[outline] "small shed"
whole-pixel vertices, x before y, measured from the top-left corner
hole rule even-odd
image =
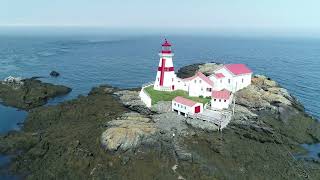
[[[231,103],[232,101],[232,93],[229,91],[225,89],[224,89],[220,91],[213,91],[212,94],[211,105],[211,109],[216,110],[227,109]]]
[[[172,111],[174,111],[178,113],[180,115],[186,116],[189,114],[202,113],[203,111],[203,104],[201,103],[196,102],[189,99],[183,98],[185,97],[178,96],[172,100]]]

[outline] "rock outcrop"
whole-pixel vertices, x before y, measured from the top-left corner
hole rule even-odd
[[[186,122],[187,124],[197,129],[200,129],[207,132],[216,131],[220,128],[216,125],[212,123],[205,121],[200,120],[196,120],[188,118],[187,117]]]
[[[0,83],[0,97],[1,101],[0,102],[6,105],[11,106],[22,109],[27,110],[43,105],[51,98],[68,94],[71,90],[71,88],[65,86],[59,85],[55,85],[48,83],[44,83],[39,80],[32,78],[30,79],[24,79],[18,82],[5,82]]]
[[[199,71],[208,76],[209,75],[213,74],[211,73],[213,72],[222,67],[223,67],[223,64],[213,63],[207,63],[199,65],[199,67],[198,71]]]
[[[126,113],[119,118],[111,121],[107,123],[107,130],[102,133],[101,140],[102,145],[106,150],[111,151],[124,151],[136,148],[142,144],[147,143],[152,143],[156,142],[158,130],[153,122],[151,122],[151,119],[143,116],[137,113]]]
[[[149,115],[153,113],[152,112],[149,108],[148,109],[145,105],[141,100],[139,96],[139,91],[131,90],[121,90],[114,93],[114,94],[118,96],[120,100],[125,106],[133,111],[138,112],[145,115]]]
[[[50,76],[55,77],[61,76],[60,75],[60,73],[56,71],[51,71],[50,74]]]
[[[276,106],[276,104],[281,104],[289,106],[292,106],[292,101],[294,100],[289,93],[285,89],[281,87],[275,82],[264,76],[255,76],[252,80],[252,84],[236,93],[237,100],[236,103],[240,105],[242,105],[251,109],[259,109],[272,108]]]
[[[158,102],[156,103],[158,104],[155,104],[151,107],[152,111],[156,112],[157,113],[166,113],[171,111],[172,110],[171,103],[170,101],[160,101]]]

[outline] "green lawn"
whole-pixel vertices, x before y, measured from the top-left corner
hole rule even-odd
[[[153,86],[148,86],[150,87],[145,88],[146,91],[150,96],[152,100],[152,104],[155,104],[160,101],[170,101],[176,97],[179,96],[181,96],[191,100],[205,104],[209,102],[210,100],[209,98],[193,97],[188,96],[188,94],[186,91],[178,90],[170,92],[162,91],[158,91],[153,89]]]

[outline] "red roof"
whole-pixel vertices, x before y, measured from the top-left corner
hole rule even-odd
[[[218,73],[214,74],[216,78],[219,78],[217,79],[225,77],[223,73]]]
[[[169,47],[172,45],[166,40],[168,39],[165,39],[165,41],[162,45],[162,46]]]
[[[191,107],[195,105],[196,104],[198,103],[196,102],[195,102],[189,99],[183,98],[185,97],[178,96],[174,98],[174,102],[175,101],[178,103]]]
[[[220,91],[213,91],[212,94],[212,98],[218,99],[222,99],[227,100],[230,98],[231,94],[231,92],[225,89],[224,89]]]
[[[225,67],[231,72],[235,75],[245,74],[249,73],[253,73],[252,72],[245,64],[226,64]]]
[[[194,76],[187,78],[181,80],[187,81],[192,80],[197,77],[199,77],[204,81],[208,83],[209,85],[213,86],[213,82],[211,81],[209,77],[205,76],[203,73],[199,72],[197,72]]]

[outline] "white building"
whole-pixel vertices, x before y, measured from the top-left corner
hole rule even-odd
[[[154,88],[155,90],[164,91],[171,91],[175,90],[175,81],[176,75],[174,71],[173,61],[172,58],[174,55],[172,51],[171,50],[171,45],[166,39],[165,41],[162,45],[162,50],[159,54],[160,58],[159,63],[157,70],[156,80],[155,80],[154,84]]]
[[[230,91],[235,92],[251,84],[252,72],[246,65],[242,64],[227,64],[222,67],[214,72],[214,74],[208,77],[213,81],[215,85],[213,89],[215,90],[219,90],[226,89]]]
[[[188,85],[187,88],[183,88],[182,90],[187,90],[189,95],[189,96],[198,97],[200,96],[205,97],[210,97],[212,92],[213,84],[213,82],[206,76],[202,73],[201,72],[197,72],[194,76],[188,78],[182,79],[182,82],[187,85]],[[180,88],[180,85],[179,86]]]
[[[159,54],[160,58],[155,81],[153,87],[156,90],[163,91],[167,91],[182,90],[188,92],[188,96],[199,97],[199,96],[206,97],[211,97],[211,107],[216,110],[228,108],[232,101],[233,93],[251,84],[252,72],[246,65],[242,64],[227,64],[216,70],[208,77],[202,73],[198,72],[193,76],[188,78],[182,79],[177,77],[174,71],[173,58],[174,55],[171,49],[171,44],[166,40],[162,45],[162,49]],[[172,108],[179,113],[185,114],[193,112],[198,113],[194,109],[190,109],[190,105],[197,103],[187,99],[183,100],[179,96],[178,100],[187,104],[179,104],[177,101],[173,100]],[[150,97],[141,96],[148,100],[148,104],[150,101]],[[203,105],[200,105],[200,113],[203,109]]]
[[[180,115],[186,116],[189,114],[202,113],[203,111],[203,104],[201,103],[195,102],[189,99],[183,98],[185,97],[178,96],[172,100],[172,111],[174,111],[178,113]]]
[[[232,96],[233,98],[232,92],[229,91],[225,89],[218,91],[214,91],[212,92],[211,103],[211,109],[215,110],[228,109],[229,106],[232,102]]]

